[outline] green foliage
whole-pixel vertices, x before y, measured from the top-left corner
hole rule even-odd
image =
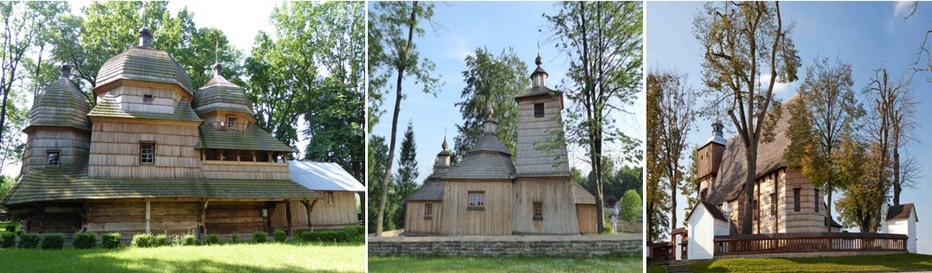
[[[388,148],[385,142],[385,138],[381,136],[371,135],[369,140],[368,159],[369,164],[367,166],[369,174],[367,184],[369,194],[368,211],[368,226],[370,231],[376,230],[376,221],[378,213],[379,201],[381,199],[382,177],[386,168],[388,159]],[[398,204],[391,202],[386,202],[384,215],[385,219],[392,219],[398,210]],[[395,228],[394,221],[385,221],[383,228],[386,230],[391,230]]]
[[[41,244],[41,249],[62,249],[64,244],[65,236],[60,233],[46,233],[48,234],[43,234]]]
[[[610,207],[616,204],[608,202],[610,199],[619,200],[627,190],[634,190],[641,194],[643,182],[642,178],[643,168],[635,166],[625,165],[620,167],[615,164],[615,160],[604,156],[602,162],[604,171],[602,176],[603,186],[603,193],[606,198],[606,205]],[[576,181],[588,191],[594,195],[597,192],[595,183],[588,176],[594,175],[591,171],[586,177],[579,170],[572,168]]]
[[[517,118],[517,105],[513,97],[527,92],[530,82],[527,72],[527,66],[512,48],[504,49],[497,57],[485,48],[477,48],[474,55],[467,56],[465,60],[467,69],[462,72],[466,85],[461,93],[462,101],[456,103],[463,120],[463,125],[457,125],[458,134],[455,138],[454,160],[458,161],[464,157],[484,133],[483,124],[488,116],[488,108],[492,106],[494,119],[499,122],[497,129],[497,136],[513,155],[516,154]]]
[[[406,209],[405,199],[416,191],[418,186],[416,179],[419,175],[417,164],[417,148],[413,128],[413,124],[409,121],[408,125],[401,143],[401,148],[398,160],[399,167],[393,179],[389,195],[389,200],[398,207],[396,212],[386,219],[392,222],[394,227],[399,228],[404,228],[404,217]]]
[[[276,242],[283,242],[287,241],[288,237],[287,233],[284,231],[280,229],[276,229],[273,233],[273,237]]]
[[[118,232],[114,232],[110,233],[105,233],[101,235],[101,246],[108,249],[112,249],[117,248],[121,246],[121,234]]]
[[[636,221],[641,219],[642,213],[642,200],[635,190],[628,190],[625,194],[621,200],[620,208],[619,212],[620,218],[626,221]]]
[[[170,245],[170,241],[169,240],[168,235],[163,233],[164,234],[159,234],[155,235],[155,237],[154,242],[152,246],[157,247],[162,246],[166,246]]]
[[[37,248],[41,240],[40,234],[36,233],[22,233],[17,240],[17,248]]]
[[[78,232],[74,234],[72,241],[72,245],[77,249],[88,249],[95,248],[97,244],[97,237],[96,233],[90,232]]]
[[[15,246],[16,244],[16,233],[10,232],[0,232],[0,248],[10,248]]]
[[[137,234],[132,237],[131,246],[145,248],[150,247],[154,247],[158,246],[156,240],[156,236],[150,233],[144,233],[142,234]]]
[[[240,242],[240,240],[237,235],[231,235],[228,241],[226,242],[230,243],[235,244]]]
[[[216,245],[220,243],[220,241],[218,235],[214,234],[211,234],[206,237],[204,242],[208,245]]]
[[[660,160],[661,146],[655,141],[648,141],[646,147],[645,169],[646,173],[646,188],[645,197],[646,203],[647,238],[648,242],[658,242],[666,240],[670,226],[669,214],[671,206],[671,198],[668,184],[663,175],[666,171],[665,166]],[[659,79],[648,76],[647,80],[646,101],[647,135],[652,136],[661,134],[660,124],[662,123],[659,111],[660,107],[661,91],[658,83],[653,83]]]
[[[197,239],[193,233],[189,233],[182,236],[181,235],[180,245],[184,246],[188,246],[197,245]]]
[[[268,242],[268,234],[264,232],[260,231],[258,231],[254,233],[253,237],[253,241],[257,243],[263,243]]]
[[[639,255],[623,255],[621,256],[592,257],[499,257],[430,256],[368,257],[368,269],[372,272],[516,272],[552,273],[561,272],[604,272],[627,273],[643,273],[643,258]]]
[[[365,227],[363,226],[349,226],[351,227],[346,227],[342,230],[352,237],[355,236],[364,235],[365,233]]]
[[[308,242],[345,242],[350,240],[351,238],[350,234],[343,230],[322,230],[320,231],[307,231],[301,232],[299,236],[303,241]]]

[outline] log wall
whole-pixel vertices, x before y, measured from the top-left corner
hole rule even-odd
[[[201,174],[200,154],[193,148],[199,140],[199,132],[196,126],[132,123],[102,121],[93,123],[93,131],[91,139],[88,173],[89,177],[122,177],[145,178],[198,178]],[[141,142],[154,142],[156,146],[154,164],[141,164],[139,159],[140,153],[140,146]]]
[[[201,171],[202,177],[210,179],[241,179],[264,180],[290,180],[290,176],[288,167],[288,163],[258,162],[212,161],[201,161]]]
[[[27,139],[23,155],[21,174],[25,174],[34,169],[47,167],[47,152],[52,151],[60,151],[60,165],[74,164],[75,160],[87,158],[89,152],[90,142],[90,133],[68,127],[46,127],[42,126],[34,129],[27,135]]]
[[[161,113],[170,114],[174,112],[176,106],[183,97],[183,96],[176,91],[157,88],[123,85],[107,91],[109,95],[114,97],[119,104],[122,110],[126,112],[138,112]],[[143,101],[144,95],[150,95],[154,98],[150,104]],[[100,95],[97,102],[100,103],[103,98]]]
[[[235,234],[240,236],[240,238],[252,238],[253,233],[257,231],[268,231],[266,227],[266,219],[262,217],[262,209],[267,207],[265,202],[210,202],[206,209],[206,221],[205,225],[207,234]],[[268,208],[270,216],[274,207]]]
[[[573,182],[567,177],[540,177],[530,178],[518,177],[513,184],[514,199],[513,204],[513,232],[519,234],[560,234],[564,235],[579,234],[576,210],[573,196]],[[533,220],[534,213],[533,202],[541,202],[542,208],[542,220]]]

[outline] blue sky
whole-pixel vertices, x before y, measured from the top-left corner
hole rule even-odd
[[[466,68],[465,57],[474,53],[476,48],[485,47],[492,53],[497,55],[504,49],[511,47],[528,66],[527,76],[535,68],[534,59],[539,52],[543,60],[543,68],[549,73],[548,84],[551,88],[559,86],[569,64],[567,57],[555,48],[547,31],[548,24],[541,14],[556,14],[557,8],[553,2],[435,2],[435,14],[432,19],[440,27],[432,28],[429,24],[422,25],[427,33],[422,37],[416,37],[415,41],[422,56],[436,63],[434,74],[445,83],[438,91],[436,96],[422,93],[420,86],[414,86],[409,79],[403,86],[406,97],[402,102],[398,128],[398,147],[409,120],[413,122],[417,147],[417,158],[420,174],[418,184],[432,172],[432,164],[446,134],[452,150],[453,139],[456,135],[456,124],[462,124],[462,118],[454,104],[460,101],[460,94],[465,85],[461,74]],[[618,124],[623,130],[643,140],[644,124],[644,104],[642,95],[637,103],[628,109],[636,114],[620,116]],[[370,134],[385,136],[387,143],[391,127],[391,109],[394,104],[394,88],[382,107],[388,110]],[[570,165],[588,171],[588,164],[583,160],[586,156],[582,149],[570,147]],[[608,145],[610,151],[617,151],[613,145]],[[398,166],[397,156],[393,168]],[[540,51],[536,44],[540,41]],[[375,4],[369,4],[371,10]]]
[[[919,3],[919,9],[911,19],[903,21],[904,3],[890,2],[783,2],[780,9],[785,21],[796,23],[793,37],[804,65],[799,71],[800,78],[805,76],[804,72],[816,58],[839,58],[853,65],[854,88],[860,94],[875,70],[885,64],[892,77],[905,77],[909,75],[908,66],[915,60],[917,51],[926,31],[932,28],[932,3]],[[692,33],[694,16],[702,7],[702,2],[648,2],[646,8],[646,69],[674,69],[688,74],[689,84],[697,88],[701,88],[700,66],[702,49]],[[916,115],[919,125],[915,133],[919,142],[905,148],[906,153],[913,154],[920,160],[921,178],[917,188],[905,190],[901,196],[901,203],[916,203],[920,222],[918,227],[919,253],[932,254],[932,229],[921,219],[928,219],[932,212],[932,202],[927,197],[932,195],[932,173],[923,170],[932,169],[932,143],[924,137],[932,134],[932,125],[923,122],[924,118],[932,115],[932,73],[916,74],[913,80],[913,93],[919,102]],[[698,129],[689,136],[690,144],[704,144],[711,134],[710,120],[697,120]],[[780,86],[775,90],[778,98],[784,99],[796,93],[801,80],[796,82]],[[677,209],[678,219],[684,219],[683,206]],[[678,196],[678,204],[685,204],[685,198]]]

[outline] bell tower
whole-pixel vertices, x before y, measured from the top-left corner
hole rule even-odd
[[[531,75],[532,87],[528,93],[515,97],[518,107],[518,118],[516,168],[517,175],[570,175],[568,164],[566,144],[564,138],[564,132],[561,120],[561,114],[563,107],[563,97],[561,92],[548,88],[546,84],[548,73],[541,68],[541,57],[537,56],[535,62],[537,66],[535,70]]]
[[[712,123],[713,134],[709,139],[707,143],[698,149],[697,170],[700,182],[699,191],[699,196],[703,201],[713,185],[718,172],[727,141],[723,136],[723,126],[721,122],[717,120]]]

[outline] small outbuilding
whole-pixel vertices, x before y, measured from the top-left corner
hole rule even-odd
[[[303,161],[288,161],[291,180],[307,189],[318,193],[323,198],[311,200],[297,200],[286,203],[278,203],[271,218],[273,228],[291,231],[301,229],[337,229],[360,224],[357,209],[358,200],[357,195],[361,192],[365,192],[365,187],[339,165],[335,163]],[[291,215],[290,224],[286,216],[289,212]]]
[[[888,207],[887,214],[885,220],[882,224],[882,232],[894,234],[903,234],[908,236],[907,243],[907,251],[910,253],[917,253],[917,227],[918,217],[913,203],[907,203],[909,204],[904,204]]]
[[[687,255],[691,260],[696,259],[712,259],[714,255],[714,240],[715,236],[724,236],[729,235],[729,224],[725,215],[719,208],[712,204],[704,201],[699,201],[690,213],[686,216],[687,220]]]

